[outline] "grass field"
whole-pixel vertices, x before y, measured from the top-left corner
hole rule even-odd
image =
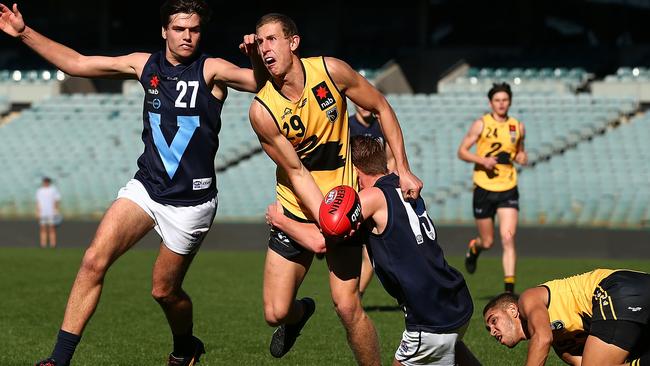
[[[186,279],[185,288],[193,298],[195,309],[195,332],[206,344],[208,352],[201,363],[205,366],[233,364],[244,365],[353,365],[354,360],[345,340],[344,332],[331,306],[326,278],[325,262],[316,262],[301,289],[299,296],[309,295],[317,301],[317,310],[292,351],[281,360],[273,359],[268,353],[268,343],[272,330],[264,323],[261,300],[261,287],[264,252],[243,252],[202,251],[197,257]],[[2,292],[0,303],[0,345],[0,366],[30,365],[38,359],[49,355],[60,324],[68,293],[83,253],[83,249],[62,249],[52,250],[0,248],[0,288]],[[151,270],[156,252],[135,249],[120,259],[108,273],[99,307],[87,328],[73,361],[73,365],[164,365],[171,346],[171,338],[163,313],[150,295]],[[464,340],[484,365],[522,365],[525,355],[526,344],[521,344],[514,350],[508,350],[494,342],[483,328],[480,313],[489,298],[502,290],[500,259],[482,258],[476,275],[466,277],[475,303],[475,315]],[[522,258],[519,263],[518,290],[551,279],[581,272],[597,267],[631,268],[650,272],[650,260],[633,261],[545,259]],[[364,303],[377,328],[380,338],[383,363],[389,365],[403,329],[403,316],[375,279],[364,298]],[[458,268],[462,268],[462,258],[452,257],[449,262]],[[548,365],[561,365],[559,359],[551,354]]]

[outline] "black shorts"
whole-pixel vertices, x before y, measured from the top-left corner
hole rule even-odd
[[[475,186],[473,197],[473,214],[476,219],[493,218],[495,215],[498,208],[512,208],[519,209],[519,195],[517,187],[501,192],[495,192],[486,190],[478,186]]]
[[[630,271],[616,271],[601,281],[595,291],[592,300],[592,319],[589,333],[607,343],[615,345],[634,354],[649,350],[650,346],[649,340],[650,332],[650,290],[650,274]]]
[[[290,260],[309,250],[307,249],[291,238],[285,233],[276,227],[272,227],[270,233],[268,247],[283,257]],[[344,241],[338,242],[335,245],[356,246],[360,247],[367,242],[367,235],[364,235],[364,230],[357,230],[353,236]],[[296,216],[284,208],[284,215],[293,220],[304,223],[315,223],[312,221],[306,220]],[[318,259],[322,259],[323,255],[317,255]]]
[[[276,227],[272,227],[270,233],[268,245],[270,249],[271,249],[286,259],[290,259],[294,258],[308,250],[291,238],[285,233]],[[304,223],[313,223],[315,222],[300,218],[285,209],[283,214],[293,220]]]

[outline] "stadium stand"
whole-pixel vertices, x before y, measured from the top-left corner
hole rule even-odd
[[[649,196],[646,187],[650,183],[648,172],[635,167],[643,165],[641,156],[649,156],[644,141],[648,140],[650,117],[643,115],[627,120],[639,112],[639,100],[633,97],[605,97],[584,93],[520,92],[515,93],[511,113],[527,124],[527,143],[531,164],[521,170],[522,215],[520,219],[523,225],[545,224],[623,227],[644,227],[650,225]],[[52,176],[62,194],[64,216],[94,219],[103,212],[136,169],[135,161],[141,152],[141,92],[134,86],[122,94],[59,95],[35,103],[10,122],[0,127],[0,155],[9,156],[5,174],[0,177],[0,185],[8,188],[0,192],[0,217],[25,217],[33,215],[33,191],[43,175]],[[466,90],[450,90],[437,94],[387,94],[401,122],[413,171],[425,182],[423,194],[438,222],[446,224],[468,224],[473,222],[471,210],[471,165],[456,159],[456,148],[471,122],[489,109],[483,88],[479,93],[472,86]],[[220,194],[217,221],[261,220],[268,204],[274,201],[275,166],[262,152],[248,121],[248,109],[253,95],[231,91],[222,114],[221,144],[215,163]],[[573,80],[575,86],[590,76],[583,70],[575,69],[556,73],[551,69],[539,69],[535,75],[525,70],[471,69],[467,73],[491,81],[498,75],[525,75],[541,79]]]
[[[612,75],[608,75],[602,80],[593,82],[591,85],[592,94],[598,96],[628,96],[633,97],[645,103],[650,102],[650,69],[643,67],[622,67],[617,69],[616,73]]]
[[[52,70],[0,70],[0,95],[5,96],[10,103],[31,103],[60,94],[61,90],[61,82],[66,79],[66,75],[60,71]]]
[[[506,82],[510,83],[514,92],[557,93],[569,93],[574,92],[587,83],[592,76],[583,69],[579,68],[514,68],[510,69],[500,68],[477,68],[461,67],[459,71],[455,73],[449,78],[443,78],[438,84],[438,93],[459,92],[484,92],[490,88],[493,82]]]
[[[648,189],[650,178],[644,156],[648,156],[649,150],[645,142],[650,136],[650,115],[644,115],[632,119],[627,123],[582,143],[560,155],[523,173],[521,186],[523,201],[522,207],[523,221],[530,223],[541,223],[621,227],[650,227],[650,197]]]
[[[142,130],[141,107],[141,97],[104,94],[81,95],[75,94],[58,96],[35,103],[16,118],[2,127],[0,138],[0,155],[8,157],[6,171],[0,178],[3,187],[9,187],[0,194],[0,215],[7,217],[29,217],[34,211],[33,191],[43,175],[53,177],[63,197],[62,210],[65,216],[93,218],[99,216],[116,196],[117,192],[133,175],[137,168],[135,163],[143,148],[140,136]],[[259,144],[248,124],[247,111],[252,96],[233,91],[223,112],[223,127],[220,136],[221,145],[217,160],[217,168],[221,169],[259,151]]]
[[[413,169],[425,182],[423,194],[433,209],[440,210],[435,215],[443,223],[461,224],[471,222],[471,165],[457,159],[455,154],[459,143],[472,121],[487,111],[486,95],[473,93],[447,93],[427,95],[388,95],[400,119]],[[572,95],[519,94],[515,96],[512,114],[527,124],[527,148],[532,166],[522,176],[522,186],[526,184],[523,177],[530,171],[546,170],[545,166],[535,166],[539,163],[558,156],[584,142],[604,133],[621,118],[637,111],[638,104],[633,98],[598,98],[585,94]],[[540,220],[528,216],[524,223],[537,224]],[[526,205],[527,194],[522,194],[522,206]]]
[[[6,113],[10,110],[10,105],[8,97],[4,95],[0,95],[0,116],[4,115]]]

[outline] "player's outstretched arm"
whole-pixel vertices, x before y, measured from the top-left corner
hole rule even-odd
[[[242,68],[223,59],[219,58],[208,58],[205,63],[205,69],[207,74],[216,82],[220,82],[231,88],[241,91],[252,92],[257,92],[259,88],[252,69],[246,68]]]
[[[362,76],[350,67],[347,63],[335,58],[326,57],[325,62],[329,72],[336,86],[340,90],[356,104],[367,110],[371,111],[377,115],[384,136],[393,153],[396,171],[400,178],[400,185],[405,198],[417,198],[423,186],[422,181],[411,172],[405,150],[402,131],[395,113],[383,95]]]
[[[26,25],[16,3],[11,9],[0,3],[0,29],[9,35],[19,39],[43,58],[67,74],[74,76],[87,77],[105,77],[126,78],[139,76],[144,65],[150,55],[143,53],[136,53],[119,57],[85,56],[68,47],[54,41],[37,32]]]
[[[206,69],[216,82],[223,82],[229,87],[242,91],[253,92],[259,91],[264,85],[268,79],[269,75],[259,55],[255,34],[244,35],[242,43],[238,46],[241,52],[250,57],[254,69],[241,68],[225,60],[218,58],[214,58],[206,60]]]
[[[284,215],[283,208],[278,201],[268,206],[265,216],[267,224],[276,227],[282,231],[305,248],[317,254],[322,254],[326,252],[326,241],[316,224],[310,223],[304,223],[293,220]]]
[[[310,173],[301,162],[292,145],[285,136],[281,134],[273,118],[261,103],[254,99],[249,111],[249,116],[252,127],[259,139],[261,146],[268,156],[276,163],[278,167],[284,170],[287,174],[295,192],[303,204],[308,209],[308,213],[314,221],[318,222],[319,218],[319,210],[323,195]]]
[[[478,141],[483,129],[483,122],[480,118],[473,122],[473,123],[461,142],[457,151],[458,158],[467,162],[479,164],[489,170],[492,170],[497,163],[496,157],[482,157],[470,151],[470,148]]]
[[[527,290],[522,293],[519,302],[519,306],[520,316],[527,320],[527,335],[529,339],[527,360],[526,361],[526,366],[540,366],[545,364],[553,339],[548,311],[546,306],[548,299],[548,290],[543,287],[536,287]]]
[[[521,136],[519,143],[517,147],[517,152],[515,156],[515,162],[521,165],[526,165],[528,162],[528,156],[526,151],[525,150],[524,141],[525,143],[525,128],[524,124],[520,122],[520,126]]]

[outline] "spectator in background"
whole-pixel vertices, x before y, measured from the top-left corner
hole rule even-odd
[[[52,183],[51,179],[48,177],[43,177],[41,187],[39,187],[36,193],[36,213],[39,220],[40,232],[40,245],[42,248],[46,248],[49,242],[50,247],[55,248],[56,246],[56,225],[60,219],[59,205],[60,201],[60,195],[57,189]]]

